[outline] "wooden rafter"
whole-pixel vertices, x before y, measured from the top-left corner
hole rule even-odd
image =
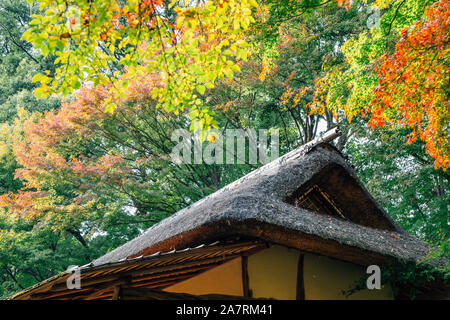
[[[81,273],[81,289],[67,289],[66,281],[69,275],[63,276],[50,283],[31,292],[22,298],[37,299],[82,299],[112,299],[117,293],[118,288],[156,288],[160,289],[182,281],[238,257],[254,253],[267,247],[267,244],[252,242],[243,242],[224,245],[218,245],[165,254],[135,261],[125,261],[122,265],[118,264],[86,271]]]

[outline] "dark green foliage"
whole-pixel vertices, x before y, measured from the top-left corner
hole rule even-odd
[[[391,130],[381,129],[371,132],[362,130],[356,134],[354,139],[347,144],[345,150],[356,169],[360,178],[365,184],[371,193],[387,211],[395,221],[401,225],[404,229],[424,240],[437,241],[444,237],[449,237],[450,187],[449,174],[441,169],[435,170],[433,159],[426,154],[422,144],[418,142],[410,145],[406,144],[408,130],[402,129]]]

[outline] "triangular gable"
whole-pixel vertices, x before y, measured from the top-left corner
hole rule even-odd
[[[358,180],[348,172],[345,168],[338,164],[333,163],[328,165],[310,179],[291,194],[286,196],[285,201],[290,204],[307,210],[341,219],[347,220],[357,224],[383,230],[394,231],[399,231],[399,229],[395,224],[383,211],[369,194]]]

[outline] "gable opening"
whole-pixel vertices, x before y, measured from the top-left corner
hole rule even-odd
[[[319,186],[315,184],[312,186],[301,195],[297,198],[293,200],[293,205],[305,209],[318,213],[325,214],[341,218],[346,219],[345,215],[337,206],[328,194],[319,187]]]
[[[340,165],[333,163],[325,167],[319,172],[314,175],[311,179],[285,198],[285,202],[294,206],[320,214],[332,216],[341,219],[350,221],[354,223],[382,230],[397,231],[397,228],[393,222],[376,203],[375,201],[360,183],[345,168]]]

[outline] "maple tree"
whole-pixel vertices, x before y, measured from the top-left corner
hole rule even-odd
[[[5,193],[1,198],[3,205],[8,207],[10,212],[28,219],[38,218],[42,221],[51,221],[58,218],[57,228],[65,228],[66,224],[63,219],[70,223],[74,214],[77,219],[86,219],[85,215],[95,211],[96,206],[103,201],[101,196],[88,196],[92,188],[99,190],[103,187],[120,189],[124,184],[131,169],[125,165],[123,157],[109,149],[107,154],[101,148],[96,151],[94,146],[102,139],[98,135],[99,124],[107,122],[109,118],[108,114],[103,111],[102,102],[109,94],[107,88],[98,87],[94,89],[84,88],[77,93],[77,100],[71,103],[64,103],[57,112],[49,112],[37,120],[30,119],[24,121],[24,139],[15,143],[13,149],[16,158],[21,167],[16,170],[15,174],[18,179],[25,182],[23,187],[18,193]],[[133,83],[127,89],[135,94],[129,93],[128,98],[149,94],[144,88],[137,88]],[[153,83],[148,79],[138,79],[149,86]],[[91,148],[86,149],[85,143],[92,144]]]
[[[322,113],[327,109],[332,110],[335,116],[345,116],[351,121],[356,117],[363,116],[372,128],[383,126],[401,126],[410,129],[408,144],[419,139],[426,142],[426,149],[429,155],[435,159],[435,167],[445,169],[449,166],[450,152],[448,140],[448,124],[450,119],[448,95],[448,77],[449,41],[448,37],[449,11],[448,1],[400,1],[391,0],[387,1],[377,1],[373,4],[380,9],[387,9],[380,19],[380,26],[361,33],[356,37],[349,40],[341,47],[347,61],[347,65],[329,67],[326,73],[318,77],[316,81],[313,111]]]
[[[450,14],[450,2],[441,0],[432,4],[426,8],[423,18],[410,27],[401,30],[401,37],[395,46],[395,50],[392,54],[386,53],[381,56],[376,71],[379,77],[378,84],[375,90],[375,97],[367,111],[371,113],[370,126],[382,126],[386,122],[394,122],[412,128],[408,142],[414,142],[418,137],[426,143],[427,152],[435,159],[435,166],[447,168],[450,164],[450,145],[448,141],[449,135],[450,112],[449,89],[450,85],[448,76],[450,71],[449,61],[450,55],[449,36]]]

